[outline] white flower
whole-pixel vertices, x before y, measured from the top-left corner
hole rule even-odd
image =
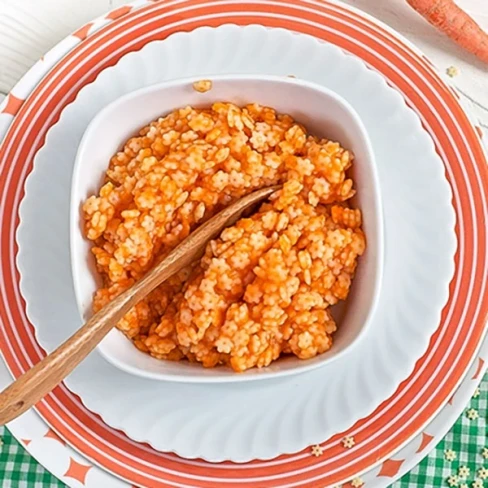
[[[460,71],[459,68],[458,68],[454,66],[451,66],[446,69],[446,74],[450,77],[454,77],[458,75],[459,75]]]
[[[322,455],[323,453],[323,448],[319,445],[315,445],[311,446],[312,455],[318,457]]]
[[[470,409],[466,411],[466,416],[471,420],[476,420],[479,416],[478,411],[473,408]]]
[[[479,478],[483,479],[483,480],[488,478],[488,469],[484,467],[482,467],[478,469],[477,474]]]
[[[355,444],[355,442],[354,437],[350,436],[346,437],[345,436],[342,440],[342,443],[345,448],[352,448]]]
[[[459,482],[459,480],[458,476],[454,474],[454,475],[449,476],[447,480],[447,484],[451,487],[455,487],[458,486]]]
[[[455,452],[451,449],[449,449],[444,451],[444,456],[447,461],[453,461],[455,460],[457,456]]]

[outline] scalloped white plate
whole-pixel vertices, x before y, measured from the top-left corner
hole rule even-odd
[[[389,397],[409,374],[426,349],[448,297],[448,286],[453,274],[456,242],[450,187],[445,178],[443,165],[417,116],[406,105],[401,95],[359,60],[309,36],[256,26],[240,27],[229,25],[214,29],[201,28],[189,33],[177,33],[164,41],[150,43],[140,51],[128,54],[80,92],[75,102],[64,111],[59,123],[50,131],[27,182],[20,213],[18,266],[22,277],[21,285],[29,318],[35,326],[39,343],[49,352],[80,325],[71,280],[69,261],[69,186],[77,146],[88,123],[102,107],[129,91],[169,79],[238,72],[291,75],[323,85],[339,94],[355,108],[370,135],[376,157],[384,207],[385,247],[385,271],[378,309],[370,332],[351,354],[308,374],[250,384],[192,385],[143,380],[121,372],[94,353],[65,381],[68,387],[80,396],[87,407],[101,415],[106,423],[123,431],[136,440],[149,442],[155,449],[175,452],[187,458],[201,457],[210,461],[264,459],[301,450],[353,425]]]

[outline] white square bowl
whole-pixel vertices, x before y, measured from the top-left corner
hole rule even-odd
[[[254,369],[238,374],[224,366],[205,370],[200,364],[159,360],[139,351],[118,329],[113,329],[99,345],[98,350],[109,362],[129,373],[153,379],[186,382],[234,382],[289,375],[314,369],[350,352],[371,325],[380,290],[383,268],[383,225],[380,192],[373,152],[369,139],[361,120],[349,104],[336,94],[318,85],[289,77],[241,75],[221,75],[208,77],[213,83],[212,89],[204,94],[192,89],[196,78],[177,80],[152,86],[127,94],[108,105],[92,120],[85,133],[79,147],[72,177],[70,229],[71,263],[78,308],[84,321],[92,315],[92,296],[101,283],[90,248],[93,244],[83,236],[82,204],[90,196],[97,193],[102,184],[111,157],[141,128],[157,118],[183,106],[206,107],[217,101],[229,101],[239,105],[255,102],[272,107],[279,112],[288,114],[306,127],[309,133],[337,141],[356,155],[352,172],[357,193],[352,202],[362,210],[367,248],[359,263],[346,306],[336,306],[332,309],[338,323],[333,346],[329,351],[312,359],[303,360],[293,357],[280,358],[264,369]]]

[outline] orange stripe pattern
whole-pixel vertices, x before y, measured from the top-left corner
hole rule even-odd
[[[457,234],[459,246],[449,302],[444,309],[441,322],[428,350],[410,377],[401,384],[396,393],[370,416],[343,433],[323,443],[324,455],[317,458],[307,452],[278,458],[278,462],[258,461],[237,465],[230,463],[212,464],[199,460],[188,463],[175,455],[159,453],[145,445],[134,442],[94,418],[77,397],[61,386],[38,405],[38,411],[60,436],[85,456],[136,485],[159,488],[185,485],[212,488],[255,486],[266,488],[288,485],[304,487],[335,485],[387,458],[410,437],[420,431],[451,395],[475,356],[485,332],[488,302],[484,287],[488,243],[485,226],[488,173],[480,138],[462,109],[457,98],[423,56],[385,29],[357,11],[325,0],[248,0],[238,4],[228,1],[178,0],[178,9],[189,8],[184,15],[172,7],[175,1],[155,2],[126,13],[88,36],[89,25],[74,34],[82,41],[52,69],[18,110],[0,151],[0,195],[5,195],[5,205],[0,207],[0,247],[2,255],[0,285],[0,342],[5,360],[14,375],[18,376],[40,358],[32,327],[27,325],[24,304],[18,305],[19,277],[15,267],[15,230],[18,224],[18,188],[22,189],[32,165],[31,148],[38,150],[48,129],[44,121],[53,113],[55,121],[68,101],[60,102],[71,88],[78,90],[126,53],[139,49],[151,40],[163,39],[179,30],[189,31],[201,26],[216,26],[226,23],[245,25],[257,23],[270,27],[281,27],[308,34],[332,43],[356,55],[378,71],[405,96],[407,102],[422,118],[425,128],[437,143],[450,183],[457,191],[453,203],[457,216]],[[339,440],[352,432],[357,442],[355,448],[345,451]],[[400,461],[384,461],[381,471],[390,477]],[[65,474],[84,482],[83,469],[75,466]],[[176,21],[183,22],[178,28],[169,26]],[[418,385],[428,386],[421,393]]]

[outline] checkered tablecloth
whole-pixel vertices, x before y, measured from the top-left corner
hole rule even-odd
[[[452,486],[458,488],[488,488],[488,373],[469,405],[448,434],[420,464],[400,480],[393,484],[391,488],[435,488]],[[0,428],[0,488],[58,488],[66,486],[36,462],[5,428]],[[487,469],[485,480],[480,475],[484,475],[482,468]]]
[[[470,403],[446,436],[422,462],[397,482],[393,484],[391,488],[437,488],[441,487],[472,488],[488,488],[488,477],[483,480],[478,475],[481,468],[488,468],[488,406],[488,373],[487,373]],[[458,474],[461,467],[468,467],[470,474],[464,479]],[[475,419],[469,418],[478,415]]]

